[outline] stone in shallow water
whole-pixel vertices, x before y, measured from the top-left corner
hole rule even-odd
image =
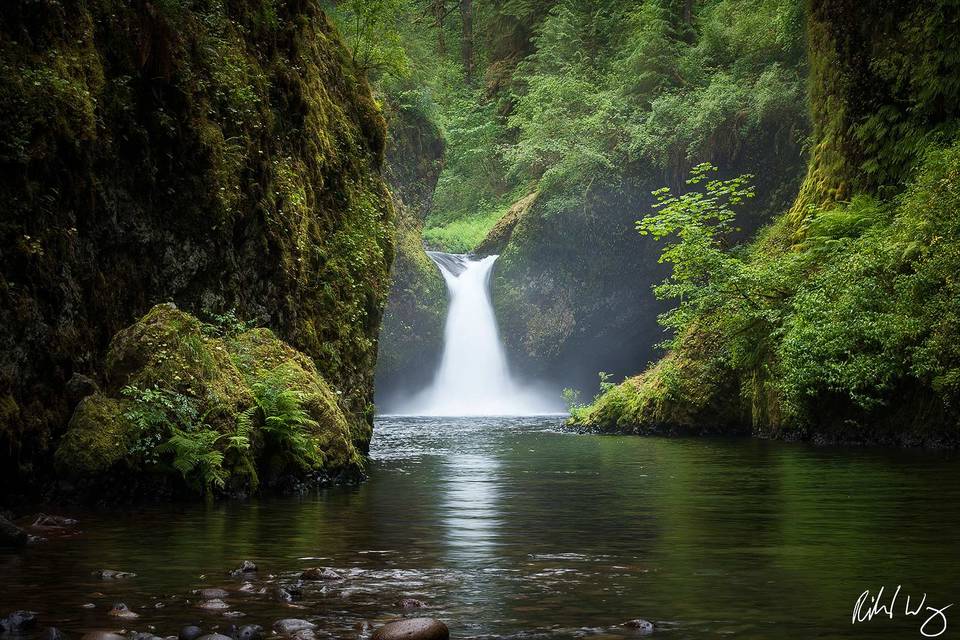
[[[229,594],[226,590],[219,588],[205,588],[198,591],[200,597],[205,600],[218,599],[228,598]]]
[[[222,634],[216,633],[212,633],[205,635],[201,636],[198,640],[234,640],[230,637]]]
[[[339,580],[343,578],[339,573],[329,568],[321,568],[313,567],[305,570],[301,575],[301,579],[308,580]]]
[[[181,629],[178,635],[178,640],[195,640],[203,635],[203,630],[197,626],[193,625],[187,625]]]
[[[425,602],[414,598],[403,598],[396,603],[396,605],[403,609],[413,609],[424,608],[427,606]]]
[[[108,613],[108,615],[115,617],[126,619],[131,619],[138,618],[140,615],[129,609],[125,603],[121,602],[114,604],[113,608]]]
[[[82,640],[127,640],[125,636],[113,631],[96,630],[87,633],[82,636]]]
[[[135,573],[128,572],[109,569],[104,569],[93,572],[94,576],[105,580],[122,579],[136,577]]]
[[[258,569],[256,564],[248,560],[244,560],[239,567],[231,571],[229,575],[237,576],[257,572]]]
[[[305,630],[311,630],[317,627],[315,624],[305,620],[299,619],[282,619],[275,622],[273,627],[275,632],[282,634],[292,634],[298,631]]]
[[[263,628],[259,625],[243,625],[238,631],[237,636],[237,640],[261,640],[263,637]]]
[[[214,598],[207,600],[203,600],[197,604],[198,607],[203,609],[210,610],[221,610],[228,609],[229,605],[222,600],[218,598]]]
[[[65,636],[58,628],[54,627],[47,627],[44,631],[40,638],[43,640],[65,640]]]
[[[629,620],[621,625],[623,627],[642,634],[648,634],[653,632],[655,627],[653,623],[644,619],[638,619]]]
[[[449,629],[442,621],[430,618],[410,618],[389,623],[378,629],[372,634],[372,640],[449,640]]]
[[[32,628],[36,625],[36,612],[30,611],[20,610],[12,613],[0,620],[0,631],[8,633],[14,633]]]

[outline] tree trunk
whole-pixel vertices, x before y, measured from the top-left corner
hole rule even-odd
[[[462,27],[462,35],[461,40],[462,56],[465,75],[465,79],[468,85],[472,85],[474,80],[474,52],[472,16],[472,0],[460,0],[460,8]]]

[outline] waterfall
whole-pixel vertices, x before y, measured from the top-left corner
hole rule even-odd
[[[545,394],[527,385],[519,384],[512,379],[503,347],[501,343],[490,296],[490,282],[493,265],[498,256],[475,258],[471,256],[434,252],[427,252],[444,276],[449,298],[449,308],[444,331],[444,347],[440,365],[430,386],[409,400],[402,413],[421,415],[535,415],[560,411],[559,400],[551,402]]]

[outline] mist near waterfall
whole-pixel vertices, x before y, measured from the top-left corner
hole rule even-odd
[[[426,252],[442,272],[449,298],[449,307],[444,330],[444,343],[441,361],[431,384],[423,390],[384,408],[386,413],[433,416],[536,415],[564,412],[564,408],[558,394],[512,377],[498,329],[490,294],[490,278],[497,256],[479,257],[438,252]]]

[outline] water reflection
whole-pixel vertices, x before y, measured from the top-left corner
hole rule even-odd
[[[903,584],[905,593],[927,593],[937,605],[960,600],[960,467],[954,454],[824,449],[774,442],[577,436],[556,432],[557,420],[390,418],[378,423],[368,483],[331,489],[295,499],[143,507],[124,511],[70,512],[81,520],[80,534],[31,548],[24,555],[0,556],[0,612],[30,608],[69,634],[118,626],[105,612],[119,599],[141,614],[134,628],[168,635],[188,621],[223,628],[234,620],[197,608],[193,588],[226,587],[231,610],[246,614],[241,622],[268,625],[278,617],[307,617],[334,637],[357,638],[359,622],[379,623],[402,613],[394,603],[411,596],[429,604],[423,614],[447,619],[456,638],[529,637],[583,638],[625,634],[615,624],[637,616],[655,619],[663,636],[675,638],[895,638],[918,637],[918,623],[908,619],[851,628],[848,616],[862,590]],[[320,584],[303,583],[297,602],[276,601],[273,588],[296,585],[300,570],[314,565],[331,566],[344,580]],[[244,596],[225,572],[247,557],[265,568],[253,582],[264,594]],[[132,581],[104,582],[90,575],[103,567],[138,572]]]
[[[456,454],[446,461],[443,483],[444,491],[442,522],[446,532],[445,537],[446,556],[452,563],[480,565],[496,560],[496,539],[503,524],[498,507],[498,463],[493,457],[477,454]]]

